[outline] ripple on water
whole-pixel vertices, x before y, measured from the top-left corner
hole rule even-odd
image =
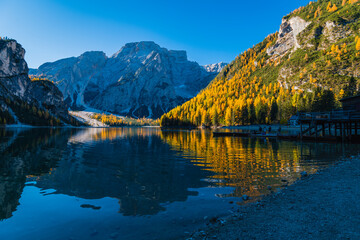
[[[139,239],[139,236],[157,236],[161,239],[166,239],[170,236],[181,236],[186,231],[192,231],[197,222],[202,224],[205,217],[220,216],[239,206],[228,202],[243,203],[242,196],[246,195],[253,199],[261,196],[288,184],[299,178],[302,171],[312,173],[332,164],[342,157],[358,154],[358,146],[327,143],[304,143],[248,138],[213,138],[210,131],[164,131],[148,128],[92,128],[90,129],[29,129],[22,131],[0,130],[0,152],[0,220],[0,239],[4,236],[20,239],[29,235],[34,239],[50,237],[55,239],[74,238],[90,238],[96,229],[96,238],[106,238],[115,233],[129,239]]]

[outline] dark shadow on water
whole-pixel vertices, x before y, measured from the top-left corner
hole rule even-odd
[[[66,146],[71,131],[59,129],[12,129],[8,130],[0,128],[0,209],[0,220],[8,218],[12,216],[12,212],[16,210],[27,178],[27,176],[41,176],[48,173],[54,167],[61,158],[61,149]]]

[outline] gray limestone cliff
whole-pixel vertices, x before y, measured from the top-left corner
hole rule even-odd
[[[9,123],[9,119],[13,123],[23,123],[33,125],[41,125],[56,121],[69,123],[71,118],[68,114],[66,106],[63,100],[63,95],[53,83],[49,81],[31,81],[28,75],[29,70],[26,61],[24,60],[25,52],[21,45],[14,40],[0,39],[0,115],[1,123]],[[46,119],[42,116],[46,111]]]
[[[299,48],[301,47],[297,38],[299,34],[300,33],[311,23],[306,21],[299,17],[294,17],[290,19],[283,19],[280,27],[278,40],[276,41],[275,45],[268,48],[267,51],[268,55],[272,56],[273,55],[278,55],[280,56],[285,54],[290,50],[294,51]]]
[[[87,52],[78,57],[64,59],[51,63],[46,63],[30,73],[36,76],[42,76],[48,78],[56,84],[64,95],[65,101],[72,109],[94,108],[100,110],[133,117],[143,117],[158,118],[164,113],[192,98],[212,80],[224,65],[215,66],[208,71],[195,62],[188,61],[186,51],[176,51],[163,48],[153,42],[137,42],[127,44],[109,58],[102,52]]]

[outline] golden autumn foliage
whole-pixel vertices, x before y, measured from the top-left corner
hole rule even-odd
[[[143,118],[136,119],[127,117],[122,117],[111,114],[99,113],[94,113],[91,117],[94,119],[99,121],[107,125],[112,126],[158,126],[159,124],[159,120],[155,120],[151,119]]]
[[[360,51],[360,38],[358,37],[355,38],[356,50]]]
[[[279,141],[264,141],[258,138],[213,138],[204,131],[162,131],[160,136],[162,140],[168,144],[173,150],[183,152],[191,159],[192,163],[214,173],[209,176],[210,179],[214,179],[217,185],[234,187],[234,191],[233,196],[241,196],[245,194],[253,197],[262,195],[268,192],[268,186],[275,183],[280,185],[283,184],[281,180],[286,179],[290,182],[294,181],[298,178],[301,171],[306,171],[310,173],[318,171],[316,164],[310,165],[303,162],[304,156],[321,155],[335,156],[340,152],[338,148],[333,145],[326,145],[316,146],[312,144],[303,143],[301,146],[295,142],[289,141],[277,142]],[[241,159],[246,159],[246,161],[241,161]],[[258,174],[265,172],[267,174]]]
[[[327,7],[327,11],[331,13],[332,12],[334,12],[338,10],[337,6],[335,5],[337,4],[333,4],[333,6],[330,1]]]
[[[356,93],[358,87],[357,80],[351,80],[351,72],[359,61],[360,54],[354,50],[360,50],[360,40],[356,37],[354,45],[354,36],[348,36],[340,41],[334,41],[321,43],[322,39],[317,39],[312,42],[308,40],[314,37],[314,33],[320,26],[324,26],[329,21],[334,21],[339,18],[338,13],[344,14],[343,18],[349,19],[349,29],[356,29],[358,22],[357,14],[360,10],[360,6],[351,2],[322,0],[315,2],[294,11],[284,18],[288,19],[296,15],[306,20],[310,16],[314,16],[316,23],[305,30],[307,35],[302,33],[298,42],[307,41],[304,48],[300,48],[290,54],[281,56],[269,56],[266,51],[275,44],[278,38],[278,33],[270,35],[262,42],[242,53],[219,74],[206,89],[202,90],[196,97],[170,111],[162,117],[160,122],[162,126],[186,126],[237,125],[259,123],[272,123],[277,122],[286,123],[290,116],[298,111],[313,111],[329,109],[340,106],[339,96],[349,96]],[[348,68],[349,75],[340,75],[338,70]],[[323,44],[320,49],[319,44]],[[326,104],[327,100],[331,104]]]

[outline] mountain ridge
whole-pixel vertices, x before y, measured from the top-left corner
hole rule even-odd
[[[321,0],[311,3],[294,11],[283,18],[279,32],[270,35],[262,42],[241,54],[223,69],[207,88],[202,91],[194,98],[162,116],[161,126],[195,125],[195,126],[259,124],[264,123],[286,123],[290,117],[298,111],[325,111],[340,107],[340,99],[347,96],[351,96],[358,93],[359,89],[360,47],[359,32],[360,26],[360,3],[356,0]]]
[[[108,58],[102,51],[94,51],[86,52],[78,57],[74,57],[43,64],[37,70],[33,69],[29,72],[35,77],[46,77],[55,83],[63,93],[67,104],[73,109],[95,108],[104,111],[134,117],[146,117],[157,118],[167,111],[193,97],[211,81],[217,74],[216,70],[209,72],[195,62],[188,61],[186,51],[178,50],[169,50],[160,46],[152,41],[126,43],[121,49]],[[218,70],[226,64],[220,64]]]
[[[25,52],[21,45],[14,40],[10,39],[0,39],[0,124],[25,124],[30,125],[53,126],[65,125],[70,124],[76,125],[79,123],[69,115],[64,103],[62,94],[53,83],[46,81],[31,81],[27,74],[29,70],[26,62],[24,58]]]

